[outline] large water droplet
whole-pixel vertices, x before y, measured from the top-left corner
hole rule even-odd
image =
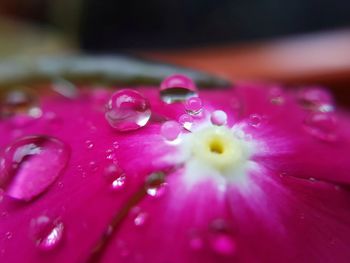
[[[196,115],[200,113],[201,113],[202,109],[202,100],[200,98],[196,97],[191,97],[187,99],[185,103],[185,108],[187,112],[191,115]]]
[[[150,118],[151,114],[150,106],[149,101],[145,98],[138,92],[134,90],[129,89],[125,89],[117,92],[112,95],[108,103],[107,103],[105,116],[109,124],[115,129],[119,131],[126,131],[135,130],[140,128],[146,125]]]
[[[327,112],[329,112],[334,111],[334,107],[333,96],[326,90],[320,87],[308,87],[310,88],[305,88],[299,91],[298,96],[297,95],[299,103],[300,103],[304,108],[316,111]]]
[[[185,101],[187,99],[196,95],[197,90],[196,86],[192,80],[186,76],[178,74],[174,75],[172,75],[163,80],[160,86],[160,94],[161,98],[164,102],[169,104],[175,102],[181,101]]]
[[[0,186],[3,187],[7,195],[15,199],[28,201],[42,193],[57,179],[65,167],[69,159],[69,151],[64,143],[52,137],[44,136],[28,136],[18,140],[6,148],[0,167]]]
[[[309,117],[305,119],[304,123],[304,127],[306,131],[307,132],[313,136],[321,140],[331,142],[336,141],[338,137],[337,130],[337,120],[335,116],[333,114],[329,113],[325,113],[315,112],[317,113],[312,113]]]
[[[174,121],[168,121],[164,123],[163,123],[161,127],[161,133],[164,138],[169,141],[173,141],[176,140],[181,132],[182,128],[178,122]]]
[[[147,194],[153,197],[158,197],[164,194],[166,185],[165,180],[165,173],[161,172],[155,172],[148,176],[148,177],[146,180],[145,186]]]
[[[37,99],[29,90],[25,89],[16,89],[10,91],[6,93],[1,97],[0,106],[1,112],[0,116],[5,117],[12,117],[12,123],[16,126],[22,126],[26,125],[35,119],[41,117],[42,113],[41,109],[38,106]]]
[[[111,189],[115,191],[122,190],[120,189],[124,188],[126,180],[126,176],[123,170],[118,166],[114,164],[111,164],[106,167],[104,171],[104,175],[108,182],[111,186]]]
[[[31,220],[31,229],[30,231],[33,238],[37,247],[42,250],[51,250],[57,247],[61,242],[63,237],[64,231],[64,224],[58,219],[53,220],[45,215],[43,215]]]

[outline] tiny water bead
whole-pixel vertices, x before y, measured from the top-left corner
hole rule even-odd
[[[158,197],[164,194],[166,184],[165,180],[165,176],[166,176],[164,172],[154,172],[147,177],[145,184],[146,193],[150,196],[154,197]]]
[[[163,101],[168,104],[181,101],[185,101],[189,98],[195,96],[197,92],[197,88],[193,81],[185,75],[176,74],[168,77],[163,80],[160,86],[160,94],[162,101]]]
[[[337,140],[338,139],[337,126],[337,121],[336,116],[331,113],[327,113],[317,112],[312,114],[304,120],[304,128],[306,132],[318,139],[328,142],[333,142]]]
[[[146,222],[149,215],[145,212],[139,212],[134,219],[134,224],[137,226],[143,226]]]
[[[177,139],[181,132],[182,128],[180,124],[178,122],[174,121],[167,121],[163,123],[161,127],[161,133],[164,138],[169,141],[173,141]]]
[[[202,100],[200,98],[196,97],[191,97],[187,99],[185,103],[185,108],[187,112],[191,115],[195,115],[199,114],[202,110],[203,106],[202,104]]]
[[[224,111],[220,110],[215,110],[211,115],[210,119],[212,124],[219,126],[225,125],[227,122],[227,115]]]
[[[192,127],[194,120],[191,116],[187,114],[182,114],[184,115],[181,115],[179,119],[179,123],[187,130],[190,131]]]
[[[269,94],[269,99],[271,103],[276,105],[280,105],[284,104],[285,100],[284,92],[282,88],[279,86],[274,86],[270,88],[269,91],[268,96]]]
[[[0,167],[0,187],[4,188],[6,195],[18,200],[29,201],[41,194],[59,177],[69,160],[70,153],[68,147],[62,142],[56,138],[45,136],[27,136],[16,141],[6,148]]]
[[[38,217],[31,220],[30,227],[30,233],[34,240],[36,246],[41,250],[48,251],[53,249],[57,247],[61,242],[63,238],[64,232],[64,226],[63,222],[59,219],[53,219],[45,215],[42,215]]]
[[[104,170],[104,175],[106,179],[111,185],[111,189],[115,191],[124,188],[126,181],[126,176],[124,172],[121,168],[114,164],[109,164]]]
[[[260,126],[262,122],[262,117],[258,114],[251,114],[249,117],[248,124],[253,127],[256,128]]]
[[[119,91],[118,91],[112,95],[106,106],[106,111],[105,116],[110,126],[117,130],[122,132],[127,131],[136,130],[146,125],[151,117],[151,111],[149,101],[145,98],[138,92],[136,90],[128,89],[124,89]]]

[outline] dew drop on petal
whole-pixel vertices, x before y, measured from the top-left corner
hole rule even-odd
[[[107,181],[111,186],[111,189],[115,191],[118,191],[124,188],[126,180],[126,176],[123,170],[118,166],[114,164],[111,164],[106,167],[104,171],[104,175]]]
[[[78,97],[78,88],[72,83],[71,82],[61,78],[54,80],[54,81],[51,87],[52,87],[53,90],[62,96],[69,99],[74,99]]]
[[[276,105],[280,105],[284,104],[285,100],[285,98],[284,93],[282,88],[278,86],[275,86],[271,87],[268,94],[269,94],[269,98],[271,103]]]
[[[29,90],[23,89],[16,89],[10,91],[6,93],[1,97],[0,106],[0,117],[12,117],[11,122],[14,126],[18,127],[22,127],[28,125],[34,120],[42,116],[42,112],[38,105],[37,98]]]
[[[194,83],[191,79],[184,75],[176,74],[177,75],[172,75],[168,77],[163,80],[160,86],[160,94],[162,101],[163,101],[168,104],[175,102],[181,101],[185,101],[189,98],[195,96],[197,91],[196,85]]]
[[[106,119],[110,125],[112,127],[118,131],[129,131],[139,129],[147,124],[151,116],[151,111],[149,101],[145,98],[138,92],[135,90],[128,89],[124,89],[116,92],[111,97],[108,102],[106,106],[106,111],[105,115]]]
[[[235,254],[236,250],[236,243],[234,239],[229,234],[223,233],[216,233],[211,239],[211,245],[213,250],[217,253],[223,255],[231,255]]]
[[[185,103],[185,110],[186,110],[188,114],[192,115],[196,115],[200,113],[202,110],[202,100],[200,98],[196,97],[191,97],[187,99]]]
[[[232,234],[229,230],[228,226],[224,220],[222,220],[218,219],[213,222],[211,226],[210,241],[211,246],[214,252],[219,253],[217,254],[229,256],[230,255],[234,255],[236,251],[236,243]]]
[[[91,140],[87,140],[85,143],[87,148],[89,149],[93,149],[94,148],[94,144]]]
[[[191,116],[187,114],[182,114],[184,115],[181,115],[179,119],[179,123],[187,130],[190,131],[192,127],[194,121],[192,117]]]
[[[306,109],[307,109],[324,112],[329,112],[334,111],[334,102],[333,97],[330,92],[329,93],[326,89],[319,87],[308,87],[310,88],[305,88],[299,91],[297,95],[298,100],[301,105]]]
[[[248,124],[251,126],[256,128],[260,126],[262,122],[262,117],[258,114],[251,114],[249,117]]]
[[[173,141],[178,138],[178,137],[181,132],[182,128],[180,124],[178,122],[174,121],[167,121],[163,123],[161,127],[161,133],[164,138],[169,141]]]
[[[165,174],[162,172],[154,172],[147,177],[145,185],[146,191],[149,196],[155,197],[159,197],[163,195],[165,191],[166,186],[165,179]]]
[[[143,226],[145,224],[148,217],[148,214],[144,212],[139,212],[134,219],[134,224],[137,226]]]
[[[227,122],[227,116],[226,112],[225,112],[221,110],[217,110],[213,112],[212,113],[210,119],[212,124],[214,125],[221,126],[226,124]]]
[[[5,239],[9,240],[13,237],[13,233],[9,231],[5,233]]]
[[[59,177],[66,165],[69,159],[70,153],[67,146],[62,142],[56,138],[45,136],[27,136],[16,141],[6,148],[0,167],[0,187],[4,188],[6,195],[19,200],[29,201],[41,194]]]
[[[309,117],[305,119],[304,123],[304,127],[305,131],[316,138],[317,138],[324,141],[331,142],[336,141],[338,137],[337,130],[337,122],[336,118],[333,114],[329,113],[325,113],[317,112],[316,113],[312,113]]]
[[[41,250],[47,251],[56,248],[61,242],[63,237],[64,231],[64,226],[63,222],[58,219],[53,220],[49,216],[43,215],[38,217],[31,220],[30,228],[31,226],[30,232],[34,240],[36,246]]]

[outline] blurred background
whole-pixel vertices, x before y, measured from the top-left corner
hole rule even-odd
[[[348,103],[350,79],[350,1],[346,0],[152,0],[145,1],[135,0],[122,1],[114,0],[0,0],[0,58],[75,53],[79,52],[100,53],[126,53],[195,68],[217,74],[233,81],[249,79],[273,81],[296,85],[315,83],[330,86],[342,101]]]

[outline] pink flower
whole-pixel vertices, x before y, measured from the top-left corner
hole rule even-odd
[[[72,98],[46,93],[37,101],[22,90],[22,102],[10,98],[2,107],[2,119],[0,123],[1,150],[0,177],[0,260],[7,263],[39,262],[150,262],[154,263],[167,262],[349,262],[350,254],[350,173],[350,116],[335,106],[329,93],[318,87],[305,88],[299,91],[285,90],[274,85],[242,84],[224,90],[198,90],[185,76],[174,76],[163,83],[161,93],[157,87],[138,87],[134,90],[82,89],[77,97]]]

